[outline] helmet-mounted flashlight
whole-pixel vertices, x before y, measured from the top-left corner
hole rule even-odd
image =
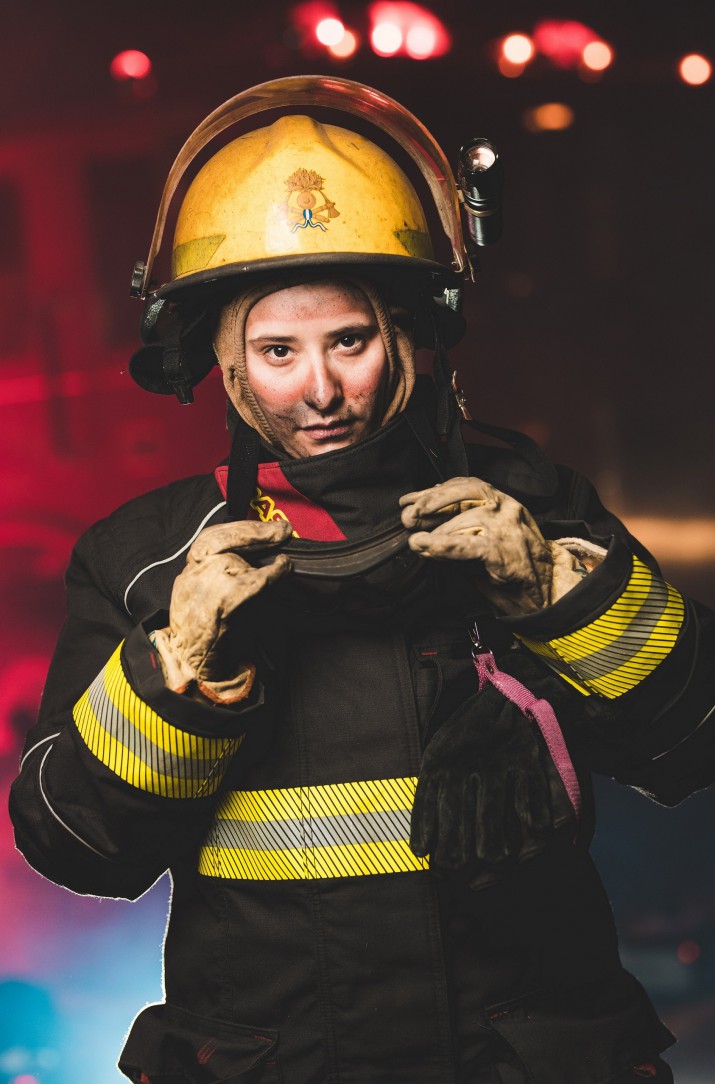
[[[475,138],[461,148],[459,154],[457,177],[461,198],[466,212],[470,238],[475,245],[481,247],[494,243],[500,238],[502,230],[502,200],[503,170],[497,149],[491,141],[485,138]]]

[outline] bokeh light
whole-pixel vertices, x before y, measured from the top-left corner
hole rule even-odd
[[[115,55],[110,64],[110,74],[115,80],[122,81],[131,79],[140,80],[147,78],[151,73],[152,65],[148,56],[140,50],[130,49],[121,52]]]
[[[507,36],[502,42],[501,51],[504,58],[512,64],[524,65],[533,58],[535,50],[534,44],[531,38],[524,34],[519,33],[515,33]]]
[[[516,78],[522,75],[526,66],[524,63],[515,63],[507,59],[501,51],[497,59],[497,64],[500,74],[508,78]]]
[[[398,52],[402,45],[403,41],[403,35],[399,26],[393,23],[383,22],[385,23],[377,23],[374,27],[371,34],[371,42],[374,50],[378,55],[385,56],[391,56]]]
[[[436,43],[436,33],[432,27],[424,24],[418,24],[411,27],[406,34],[405,43],[405,49],[408,55],[414,59],[426,59],[434,54]]]
[[[445,55],[451,47],[451,37],[445,25],[432,11],[408,0],[379,0],[368,7],[371,29],[370,39],[374,51],[381,56],[393,56],[399,53],[418,60]]]
[[[600,36],[584,24],[577,21],[543,20],[535,27],[533,36],[536,48],[556,66],[564,68],[576,68],[582,61],[583,51],[589,43],[600,40]]]
[[[599,40],[590,42],[584,47],[582,54],[582,61],[585,67],[594,72],[601,72],[606,70],[613,62],[613,51],[609,45],[603,41]]]
[[[549,102],[527,109],[523,115],[523,121],[527,129],[534,132],[553,131],[565,130],[573,125],[575,118],[574,110],[564,102]]]
[[[345,28],[342,22],[336,18],[323,18],[317,25],[315,31],[317,40],[322,44],[328,47],[334,47],[340,43],[345,34]]]
[[[699,944],[692,940],[685,940],[678,945],[677,952],[678,960],[683,964],[688,966],[694,964],[699,958],[701,954],[701,949]]]
[[[342,38],[338,42],[333,45],[329,46],[329,52],[337,58],[344,59],[349,57],[354,54],[357,48],[358,42],[357,36],[351,30],[345,29]]]
[[[710,79],[712,72],[712,67],[707,58],[699,54],[689,54],[681,59],[679,66],[679,73],[683,81],[690,85],[696,86],[704,84]]]

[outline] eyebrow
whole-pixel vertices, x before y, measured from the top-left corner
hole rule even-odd
[[[295,336],[271,335],[263,335],[245,340],[252,345],[257,345],[270,342],[271,343],[284,343],[288,344],[295,341]]]
[[[365,322],[354,322],[331,330],[326,333],[326,338],[337,338],[358,332],[379,331],[377,320]],[[264,334],[246,340],[252,345],[258,345],[269,343],[291,344],[300,337],[296,335]]]

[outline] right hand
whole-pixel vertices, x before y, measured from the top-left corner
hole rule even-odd
[[[251,664],[242,661],[243,675],[237,671],[238,660],[225,658],[225,637],[237,609],[290,570],[290,559],[281,553],[269,564],[256,568],[241,557],[239,553],[280,544],[290,536],[292,529],[288,521],[276,520],[270,522],[238,521],[210,526],[201,531],[188,552],[185,568],[175,580],[170,603],[169,627],[155,633],[156,646],[161,656],[167,685],[177,692],[186,692],[192,682],[210,699],[241,699],[249,691],[255,671]],[[221,695],[238,681],[239,696]]]

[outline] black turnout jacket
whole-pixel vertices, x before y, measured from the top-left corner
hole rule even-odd
[[[78,893],[135,899],[168,869],[174,885],[165,956],[166,1001],[137,1015],[119,1064],[136,1084],[234,1082],[336,1084],[601,1084],[673,1042],[636,980],[621,968],[610,908],[588,853],[588,833],[516,865],[494,886],[475,892],[460,873],[440,874],[409,850],[410,812],[424,746],[458,704],[476,691],[467,625],[476,611],[501,667],[526,652],[546,681],[587,796],[590,771],[606,773],[670,805],[713,780],[712,615],[664,583],[652,559],[602,506],[590,484],[569,470],[553,467],[522,441],[517,451],[470,444],[469,470],[528,505],[548,538],[588,538],[608,548],[605,561],[551,608],[520,619],[489,614],[467,568],[401,555],[361,580],[309,586],[291,574],[246,607],[239,623],[240,651],[256,660],[257,678],[249,698],[235,708],[204,704],[166,690],[149,634],[166,623],[172,585],[199,530],[226,518],[226,477],[237,465],[183,480],[131,501],[89,530],[77,544],[67,575],[68,615],[49,674],[39,721],[30,734],[10,803],[19,847],[38,872]],[[433,484],[450,472],[424,412],[414,407],[362,444],[312,459],[262,463],[251,516],[288,516],[301,538],[365,539],[377,525],[396,520],[399,494]]]

